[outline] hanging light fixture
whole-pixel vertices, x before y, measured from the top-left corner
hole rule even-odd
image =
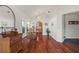
[[[16,18],[15,15],[13,11],[9,6],[5,5],[0,5],[0,7],[5,7],[9,9],[8,13],[10,13],[11,10],[14,20],[14,31],[16,28],[15,29],[16,24],[15,26],[16,22]]]

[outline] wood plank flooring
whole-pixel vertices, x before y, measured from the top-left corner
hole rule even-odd
[[[27,37],[23,38],[22,43],[23,51],[21,52],[26,53],[75,53],[79,52],[79,45],[76,49],[76,46],[71,44],[65,44],[57,42],[56,40],[51,37],[46,36],[42,36],[38,37],[35,39],[31,39],[26,36]],[[30,35],[30,37],[31,37],[31,36]]]

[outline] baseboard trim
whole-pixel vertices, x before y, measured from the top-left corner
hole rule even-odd
[[[58,42],[63,43],[64,40],[61,41],[50,35],[50,37],[57,41]]]

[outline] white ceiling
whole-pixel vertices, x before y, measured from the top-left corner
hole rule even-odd
[[[45,17],[49,18],[52,13],[52,15],[55,14],[56,11],[57,13],[56,8],[54,5],[15,5],[16,8],[24,14],[26,15],[26,17],[30,19],[31,18],[33,18],[39,16],[39,15]],[[48,12],[49,12],[49,13],[48,14]]]
[[[54,15],[54,14],[59,13],[63,11],[63,12],[67,12],[65,11],[69,9],[70,10],[73,8],[74,9],[78,7],[79,7],[77,4],[77,6],[73,5],[13,5],[16,9],[17,7],[17,11],[18,10],[25,15],[28,19],[32,19],[40,15],[40,16],[44,17],[49,18]],[[49,14],[48,12],[49,10]]]

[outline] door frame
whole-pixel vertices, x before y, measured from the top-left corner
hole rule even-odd
[[[66,38],[65,33],[65,14],[63,14],[62,17],[62,26],[63,38],[64,40]]]

